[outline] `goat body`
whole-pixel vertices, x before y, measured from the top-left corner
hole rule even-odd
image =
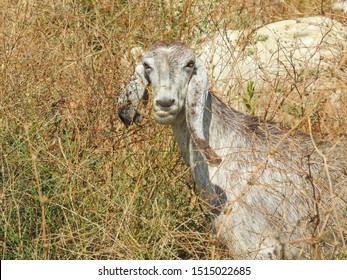
[[[138,117],[137,108],[140,100],[145,94],[146,86],[151,84],[153,88],[153,114],[157,122],[171,125],[174,134],[186,164],[190,166],[192,175],[203,197],[211,208],[212,220],[216,234],[232,251],[236,258],[261,259],[317,257],[319,249],[323,243],[334,243],[327,249],[321,249],[322,253],[331,253],[339,242],[343,242],[343,235],[341,231],[342,214],[339,210],[345,195],[346,176],[341,175],[336,185],[329,179],[330,173],[341,173],[328,169],[325,155],[321,156],[308,136],[298,133],[294,136],[288,131],[282,131],[271,123],[263,123],[257,118],[247,116],[228,107],[208,89],[208,80],[205,68],[189,49],[179,42],[157,44],[144,56],[143,63],[138,65],[131,81],[120,99],[122,105],[119,110],[120,117],[127,125]]]
[[[191,167],[193,177],[203,196],[210,206],[213,214],[213,223],[217,234],[231,249],[237,258],[251,258],[261,259],[282,257],[291,258],[297,256],[297,251],[292,248],[288,253],[285,244],[290,240],[297,240],[304,237],[308,227],[311,227],[310,237],[320,235],[319,231],[315,224],[310,225],[310,221],[315,222],[319,215],[316,211],[314,185],[311,175],[322,171],[320,166],[311,162],[309,158],[311,151],[307,151],[307,155],[295,152],[299,147],[299,143],[289,142],[286,135],[272,126],[265,128],[259,123],[254,123],[255,118],[251,118],[228,108],[213,94],[209,93],[209,102],[204,113],[205,135],[211,148],[224,160],[220,166],[212,166],[207,163],[200,151],[191,138],[185,121],[172,127],[177,142],[187,165]],[[277,138],[277,143],[271,142]],[[309,166],[310,172],[306,171]],[[330,207],[330,203],[325,207]]]

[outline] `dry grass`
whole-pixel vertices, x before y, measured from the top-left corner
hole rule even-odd
[[[130,49],[136,46],[147,46],[160,39],[181,39],[189,43],[201,34],[232,27],[240,28],[260,22],[264,23],[300,15],[326,13],[347,22],[343,14],[331,14],[328,1],[306,0],[281,1],[278,5],[259,5],[258,1],[231,1],[193,0],[183,1],[175,7],[171,1],[150,1],[76,0],[8,1],[0,0],[0,157],[1,213],[0,238],[2,259],[191,259],[232,258],[214,239],[205,207],[194,193],[194,184],[180,156],[170,131],[166,128],[155,124],[148,113],[142,126],[125,130],[115,114],[117,94],[122,88],[133,68],[124,68],[123,60],[131,60]]]

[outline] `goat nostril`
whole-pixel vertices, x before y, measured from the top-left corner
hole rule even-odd
[[[163,100],[158,100],[156,101],[156,105],[157,105],[163,108],[168,108],[172,106],[174,104],[175,100],[173,99],[161,99]]]

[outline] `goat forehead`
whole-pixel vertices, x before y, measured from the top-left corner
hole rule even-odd
[[[189,49],[183,46],[175,46],[168,49],[168,55],[171,61],[179,61],[186,60],[194,58],[194,56],[193,52]]]
[[[194,53],[188,48],[186,47],[182,44],[174,44],[170,45],[166,45],[164,46],[160,45],[152,47],[149,52],[145,55],[145,58],[152,58],[156,61],[160,63],[162,60],[162,64],[167,63],[167,65],[171,67],[171,68],[186,62],[188,60],[194,59],[195,57]]]

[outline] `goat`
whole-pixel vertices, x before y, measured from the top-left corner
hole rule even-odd
[[[138,109],[141,99],[148,100],[147,86],[152,84],[153,104],[152,112],[155,120],[160,124],[171,126],[185,163],[190,166],[192,175],[204,199],[210,207],[212,220],[216,235],[232,250],[235,258],[258,259],[297,258],[308,258],[317,257],[318,248],[324,243],[333,243],[332,248],[322,250],[323,253],[334,251],[337,246],[346,249],[341,228],[343,222],[340,209],[344,202],[347,176],[335,166],[328,170],[327,158],[312,143],[310,137],[302,133],[291,134],[290,131],[281,130],[272,123],[262,123],[259,118],[249,116],[228,107],[208,89],[208,76],[204,66],[191,50],[180,42],[158,42],[144,54],[142,62],[136,66],[135,71],[124,91],[119,97],[118,115],[126,125],[142,121]],[[333,173],[340,174],[339,183],[335,184],[331,178]]]

